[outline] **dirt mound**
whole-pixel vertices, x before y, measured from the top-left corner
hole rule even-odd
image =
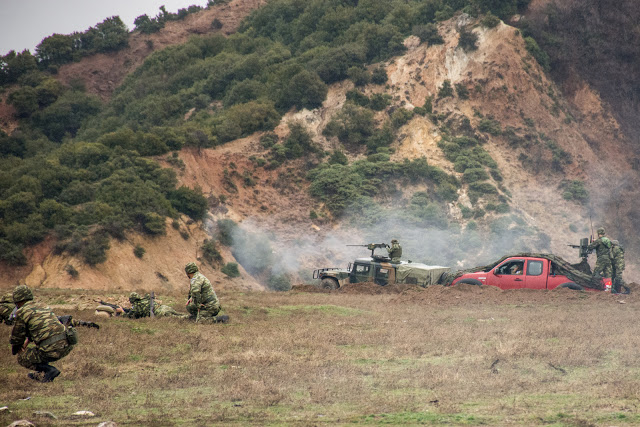
[[[505,290],[492,286],[479,286],[463,284],[452,286],[430,286],[426,288],[412,287],[391,301],[395,303],[409,303],[431,305],[467,305],[491,303],[514,305],[521,304],[544,304],[583,301],[590,304],[599,303],[636,303],[636,299],[633,293],[627,295],[596,291],[574,291],[567,288],[560,288],[552,290],[519,289]],[[630,287],[637,286],[631,283]]]

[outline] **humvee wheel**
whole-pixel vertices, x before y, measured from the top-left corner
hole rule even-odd
[[[321,282],[321,287],[324,289],[334,290],[338,288],[338,283],[335,279],[327,278],[323,278]]]

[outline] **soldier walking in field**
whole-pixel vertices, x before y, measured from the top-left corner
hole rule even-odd
[[[596,264],[593,271],[593,276],[608,278],[612,277],[611,253],[611,248],[612,246],[611,241],[605,234],[605,229],[601,227],[597,229],[598,238],[588,245],[588,249],[595,249],[597,257]]]
[[[399,243],[397,239],[392,239],[391,242],[391,247],[387,247],[388,255],[389,253],[389,258],[391,258],[391,262],[395,263],[399,263],[401,259],[402,253],[402,248]]]
[[[624,252],[624,248],[620,244],[618,240],[611,240],[612,246],[611,252],[612,256],[612,275],[613,293],[620,293],[624,284],[622,276],[625,267]]]
[[[13,301],[17,308],[13,330],[10,339],[13,355],[18,355],[17,360],[20,365],[37,372],[28,374],[29,378],[42,382],[51,382],[60,374],[59,370],[49,364],[62,358],[69,354],[77,342],[77,334],[74,328],[63,325],[52,311],[34,302],[31,290],[26,285],[20,285],[13,291]]]
[[[220,312],[221,308],[219,301],[210,281],[201,273],[200,273],[196,264],[192,262],[185,265],[185,271],[190,280],[190,287],[187,304],[186,308],[190,315],[189,319],[199,322],[205,320],[213,322],[219,322],[226,323],[228,320],[228,316],[220,316],[216,318],[216,315]]]

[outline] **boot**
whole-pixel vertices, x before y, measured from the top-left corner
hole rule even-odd
[[[36,366],[36,369],[41,368],[44,373],[44,377],[39,381],[44,383],[48,382],[52,382],[60,373],[60,371],[56,368],[55,367],[48,364],[41,364]]]
[[[36,364],[34,368],[36,372],[33,372],[28,374],[28,378],[29,378],[36,381],[42,382],[43,379],[48,365],[46,364]]]
[[[228,323],[229,321],[229,316],[227,315],[220,315],[215,318],[215,323]]]

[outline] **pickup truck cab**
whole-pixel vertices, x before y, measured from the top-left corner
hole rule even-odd
[[[460,283],[495,286],[502,289],[554,289],[558,287],[563,287],[578,290],[596,290],[591,288],[581,286],[562,274],[557,274],[555,266],[551,260],[543,258],[520,256],[507,258],[489,270],[462,274],[453,281],[452,285]],[[602,278],[602,290],[611,291],[611,278]]]

